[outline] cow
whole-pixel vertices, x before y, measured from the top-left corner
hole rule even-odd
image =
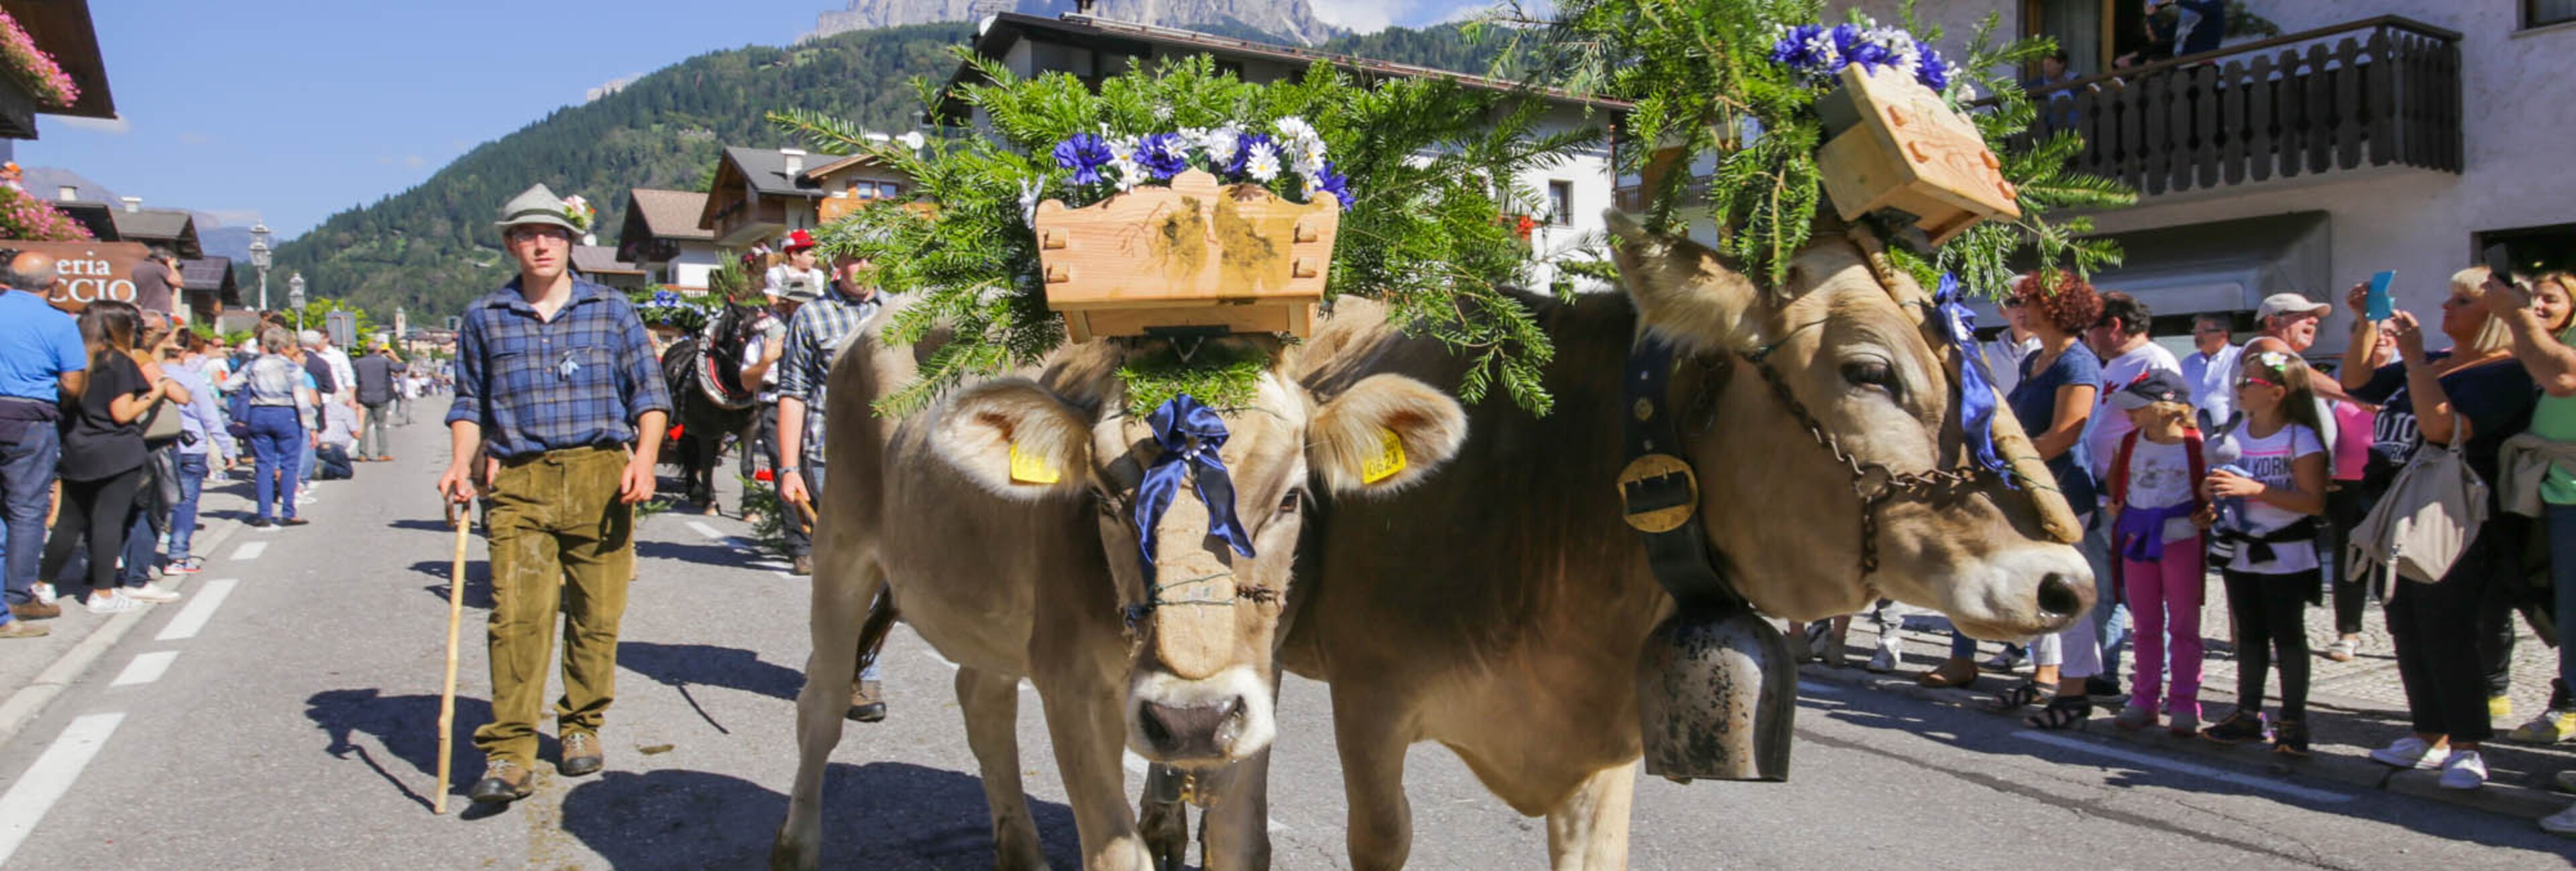
[[[1402,779],[1409,745],[1434,740],[1453,750],[1488,789],[1521,814],[1545,817],[1553,869],[1625,868],[1629,809],[1642,747],[1636,677],[1649,632],[1676,609],[1626,522],[1616,478],[1628,460],[1623,421],[1643,413],[1618,384],[1635,342],[1667,341],[1679,352],[1663,406],[1679,414],[1683,454],[1697,472],[1700,523],[1721,574],[1764,615],[1805,621],[1858,612],[1883,596],[1940,609],[1976,637],[2026,637],[2056,630],[2090,608],[2092,583],[2069,511],[2007,410],[1998,409],[1993,431],[2018,480],[1986,475],[1913,494],[1889,484],[1864,505],[1872,479],[1955,468],[1966,461],[1956,351],[1925,338],[1931,300],[1864,236],[1825,235],[1795,255],[1785,281],[1768,290],[1714,250],[1649,231],[1613,212],[1613,256],[1627,291],[1566,301],[1525,297],[1556,348],[1545,382],[1557,405],[1544,417],[1492,398],[1471,409],[1470,440],[1443,473],[1382,501],[1334,501],[1320,510],[1281,659],[1289,671],[1328,683],[1344,783],[1351,866],[1368,871],[1404,865],[1412,830]],[[1383,308],[1345,297],[1310,341],[1299,377],[1318,398],[1390,373],[1455,384],[1471,362],[1434,339],[1390,328]],[[1256,765],[1212,796],[1211,807],[1259,800],[1264,772]]]
[[[1046,868],[1021,785],[1016,729],[1019,681],[1025,676],[1038,691],[1088,869],[1139,871],[1149,866],[1132,808],[1122,796],[1121,748],[1194,774],[1264,755],[1272,736],[1279,623],[1312,487],[1352,500],[1400,491],[1434,472],[1465,439],[1465,409],[1451,396],[1401,374],[1361,379],[1318,404],[1287,374],[1299,349],[1274,337],[1095,341],[1062,347],[1036,365],[949,390],[923,411],[890,420],[870,405],[911,382],[940,342],[889,345],[871,325],[842,348],[830,373],[825,439],[828,469],[818,510],[807,682],[798,699],[799,768],[770,865],[810,870],[820,863],[822,776],[841,729],[861,626],[881,585],[891,585],[906,622],[958,668],[955,685],[970,745],[980,765],[1001,869]],[[1165,442],[1174,430],[1128,411],[1120,368],[1144,357],[1179,351],[1224,358],[1256,353],[1272,360],[1243,407],[1211,409],[1226,438]],[[1202,446],[1223,461],[1246,548],[1221,539],[1204,494],[1221,495],[1193,454]],[[1162,504],[1149,563],[1134,522],[1138,499]],[[1139,483],[1169,462],[1180,464],[1185,485],[1159,499]],[[1227,847],[1267,849],[1266,839],[1223,834]]]

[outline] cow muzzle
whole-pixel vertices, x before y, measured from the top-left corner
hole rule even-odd
[[[1934,602],[1967,635],[1992,640],[2021,640],[2058,631],[2091,611],[2096,603],[2096,586],[2092,571],[2076,548],[2054,544],[2021,548],[1996,555],[1946,588],[1935,591]]]
[[[1150,761],[1188,768],[1216,766],[1234,762],[1267,748],[1275,735],[1271,687],[1251,668],[1238,665],[1201,680],[1185,680],[1166,673],[1150,673],[1138,678],[1131,693],[1127,719],[1129,747]]]

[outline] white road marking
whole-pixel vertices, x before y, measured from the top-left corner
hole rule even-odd
[[[154,682],[162,677],[179,654],[179,651],[153,651],[137,655],[129,664],[111,683],[110,687],[147,684]]]
[[[75,718],[0,799],[0,865],[8,858],[36,828],[51,806],[68,791],[88,763],[94,758],[125,715],[121,713],[101,713]]]
[[[238,583],[234,578],[208,581],[203,588],[190,598],[177,617],[164,627],[154,640],[163,641],[182,640],[196,637]]]
[[[269,542],[263,541],[252,541],[240,545],[233,554],[231,559],[237,561],[255,560],[262,555],[268,546]]]
[[[701,521],[692,520],[686,523],[692,530],[709,539],[723,539],[728,538],[725,534],[713,527]]]
[[[2013,733],[2013,737],[2109,758],[2140,767],[2160,769],[2320,803],[2342,803],[2351,801],[2352,795],[2297,785],[2273,779],[2253,776],[2203,765],[2105,746],[2089,741],[2061,735],[2026,730]]]

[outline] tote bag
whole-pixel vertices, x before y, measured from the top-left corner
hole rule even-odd
[[[2408,580],[2435,584],[2445,577],[2488,518],[2489,486],[2467,463],[2457,438],[2454,443],[2439,450],[2418,449],[2409,463],[2395,474],[2385,495],[2353,531],[2347,549],[2347,578],[2360,578],[2369,566],[2387,567]],[[2454,413],[2454,433],[2458,432],[2458,415]]]

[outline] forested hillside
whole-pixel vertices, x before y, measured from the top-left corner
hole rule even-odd
[[[767,110],[795,107],[842,115],[872,129],[894,132],[912,129],[919,115],[909,79],[921,75],[943,78],[955,68],[947,49],[969,36],[963,24],[933,24],[843,34],[788,48],[752,47],[703,54],[646,76],[618,93],[552,113],[520,130],[475,148],[415,188],[339,214],[279,248],[277,276],[300,270],[316,297],[343,297],[388,317],[395,306],[407,307],[416,323],[432,323],[506,280],[510,273],[491,222],[499,204],[532,183],[545,182],[559,194],[581,194],[599,208],[601,244],[612,245],[631,187],[695,188],[724,145],[793,146],[762,119]],[[1322,49],[1405,63],[1481,72],[1492,52],[1488,45],[1469,46],[1454,26],[1420,31],[1392,30],[1335,41]]]

